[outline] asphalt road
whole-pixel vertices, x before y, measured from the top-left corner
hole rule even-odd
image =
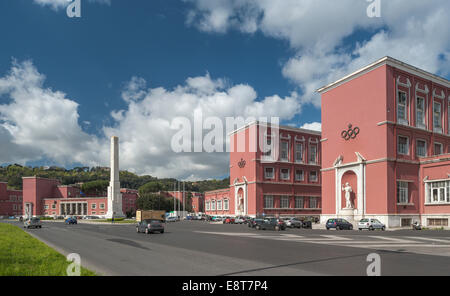
[[[244,225],[211,224],[199,221],[186,221],[167,224],[165,234],[137,234],[134,225],[98,225],[88,224],[68,225],[56,222],[43,222],[43,228],[27,230],[28,232],[64,254],[77,253],[81,256],[82,265],[104,275],[262,275],[367,275],[367,254],[376,253],[381,256],[381,275],[450,275],[450,231],[414,231],[410,230],[361,232],[357,231],[307,230],[289,229],[282,232],[253,230]],[[19,222],[7,222],[22,226]]]

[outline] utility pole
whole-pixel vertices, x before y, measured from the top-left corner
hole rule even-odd
[[[183,199],[183,215],[187,214],[185,212],[186,209],[185,208],[186,201],[185,198],[185,182],[183,182],[183,191],[182,195]]]
[[[176,187],[176,182],[174,182],[173,202],[174,210],[174,214],[176,218],[176,206],[175,199],[176,201],[175,197]]]

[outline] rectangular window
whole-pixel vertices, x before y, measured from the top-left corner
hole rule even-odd
[[[281,208],[285,208],[283,209],[289,208],[289,197],[281,197]]]
[[[408,124],[407,113],[407,96],[405,92],[398,91],[397,108],[397,121],[400,123],[404,124]]]
[[[442,155],[443,153],[443,145],[441,143],[437,143],[437,141],[434,145],[434,155]]]
[[[265,159],[272,159],[272,139],[269,137],[268,136],[265,144],[264,142],[264,146],[263,157]]]
[[[433,204],[446,203],[450,203],[450,181],[440,181],[438,182],[430,182],[429,185],[429,194],[430,198],[428,200],[429,203]]]
[[[205,204],[206,210],[209,211],[210,209],[210,203],[208,200]]]
[[[105,204],[104,203],[100,203],[100,209],[105,209]]]
[[[425,103],[425,99],[421,97],[417,97],[416,104],[416,126],[420,128],[426,128]]]
[[[227,211],[229,210],[229,201],[230,200],[226,199],[224,201],[224,210]]]
[[[49,205],[44,205],[44,209],[48,210],[49,209]]]
[[[439,132],[442,133],[442,114],[441,103],[435,101],[433,105],[433,129],[435,132]]]
[[[295,162],[302,163],[303,161],[303,143],[296,143],[295,157]]]
[[[274,208],[273,198],[274,197],[270,195],[266,195],[265,197],[264,195],[264,208],[265,208],[269,209]]]
[[[310,145],[309,148],[308,158],[308,162],[311,164],[316,164],[317,162],[317,145]]]
[[[417,140],[416,151],[416,155],[420,157],[424,157],[427,156],[427,148],[426,141],[422,140]]]
[[[290,180],[290,170],[285,168],[281,168],[280,171],[280,176],[282,180]]]
[[[218,201],[217,202],[217,210],[222,210],[222,201],[220,200]]]
[[[265,178],[268,179],[274,179],[274,169],[272,168],[267,168],[266,166],[265,171]]]
[[[303,170],[299,170],[299,169],[295,171],[295,180],[298,181],[304,181],[304,174]]]
[[[427,221],[427,225],[430,226],[448,226],[448,219],[442,218],[444,219],[434,218],[428,218]]]
[[[54,204],[52,204],[52,209],[56,209],[56,205]]]
[[[295,208],[299,209],[303,209],[304,207],[304,197],[295,197]]]
[[[312,182],[317,182],[318,180],[317,171],[311,171],[309,174],[309,181]]]
[[[398,152],[399,154],[408,155],[409,153],[409,139],[408,137],[400,136],[398,138]]]
[[[289,142],[285,141],[281,141],[280,158],[281,161],[289,161]]]
[[[398,181],[397,182],[397,202],[400,204],[406,204],[409,202],[408,191],[408,182]]]
[[[92,203],[91,205],[91,209],[96,209],[96,203]]]
[[[318,198],[316,197],[310,197],[310,204],[309,208],[314,209],[318,208]]]
[[[213,200],[211,202],[211,209],[212,211],[216,210],[216,202],[217,201]]]

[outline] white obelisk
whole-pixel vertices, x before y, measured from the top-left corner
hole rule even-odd
[[[113,136],[111,139],[110,164],[110,184],[108,188],[108,207],[107,211],[106,218],[113,218],[124,217],[122,210],[122,195],[120,192],[119,169],[119,150],[118,137]]]

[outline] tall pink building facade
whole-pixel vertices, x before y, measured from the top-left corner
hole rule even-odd
[[[219,214],[223,215],[248,216],[319,216],[321,208],[321,188],[320,165],[321,161],[320,132],[284,126],[269,125],[261,122],[253,122],[237,130],[230,134],[230,188],[225,190],[218,190],[205,193],[205,213],[212,215]]]
[[[391,58],[386,57],[318,90],[322,98],[322,223],[332,217],[342,217],[355,221],[364,217],[376,217],[390,227],[408,226],[413,222],[418,221],[427,226],[447,226],[450,215],[450,133],[449,125],[450,111],[450,81]]]
[[[22,191],[18,190],[14,190],[8,189],[6,182],[0,182],[0,216],[14,216],[22,214]]]

